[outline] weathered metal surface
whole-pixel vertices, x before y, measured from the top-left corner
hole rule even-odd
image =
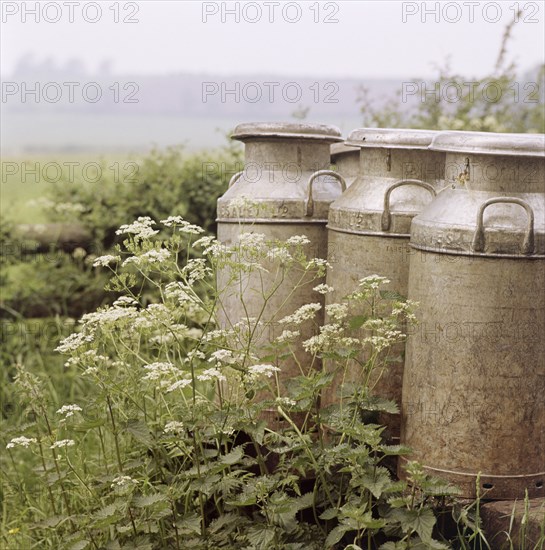
[[[297,235],[306,235],[312,242],[304,248],[309,257],[327,258],[326,224],[329,205],[345,188],[344,178],[330,170],[330,144],[342,140],[339,129],[328,126],[304,124],[244,124],[237,126],[232,137],[245,142],[245,167],[243,172],[235,177],[229,189],[218,201],[218,239],[227,246],[236,244],[241,233],[246,232],[263,233],[267,241],[284,240]],[[219,315],[222,326],[227,327],[246,318],[260,318],[266,321],[257,338],[257,352],[265,354],[265,346],[289,327],[277,324],[279,320],[304,304],[323,302],[322,296],[311,289],[321,281],[310,283],[310,275],[300,281],[301,273],[282,274],[282,260],[274,258],[265,266],[269,272],[254,272],[231,282],[228,269],[221,270],[218,277],[222,306]],[[279,378],[282,385],[286,380],[301,373],[301,368],[296,361],[284,362]],[[300,343],[315,333],[316,323],[307,322],[298,328],[301,334],[295,346],[301,348]],[[297,359],[304,369],[310,368],[310,355],[301,350],[297,354]],[[278,290],[265,302],[263,291],[268,291],[278,284]],[[317,317],[318,324],[323,318],[322,310]]]
[[[388,278],[390,282],[387,288],[406,296],[409,264],[409,231],[412,218],[428,204],[443,185],[444,153],[426,150],[436,132],[413,130],[358,129],[351,133],[346,143],[360,148],[360,168],[358,177],[349,189],[331,205],[328,224],[329,260],[332,266],[327,275],[327,282],[335,290],[326,296],[327,303],[334,303],[356,288],[360,279],[369,275],[377,274]],[[398,363],[390,362],[375,387],[375,393],[401,403],[401,384],[403,363],[402,359]],[[336,402],[340,381],[336,380],[329,391],[322,396],[324,405]],[[399,421],[397,417],[384,418],[394,439],[399,438]],[[354,364],[349,368],[344,382],[358,382],[361,370]],[[404,345],[397,345],[390,353],[394,356],[403,354]]]
[[[492,499],[523,498],[526,489],[531,498],[545,495],[545,176],[545,159],[541,153],[531,158],[531,147],[516,146],[506,154],[510,142],[518,143],[518,135],[502,134],[503,146],[498,146],[498,135],[480,136],[478,149],[475,139],[466,139],[471,145],[466,152],[460,134],[437,137],[438,148],[457,148],[446,155],[446,164],[456,155],[472,166],[484,158],[489,166],[497,168],[498,177],[491,181],[470,168],[468,177],[450,179],[452,188],[443,192],[412,221],[408,298],[418,301],[419,324],[408,338],[402,397],[402,441],[413,449],[412,459],[420,460],[431,473],[455,483],[462,489],[462,496],[475,497],[477,476],[480,472],[481,493]],[[528,136],[523,143],[538,143],[542,136]],[[528,173],[539,174],[540,180],[527,177]],[[524,174],[523,179],[511,176],[517,171]],[[483,154],[488,142],[491,154]]]
[[[359,173],[359,169],[360,149],[357,147],[349,146],[343,143],[335,143],[331,145],[331,162],[335,168],[344,178],[346,182],[346,186],[350,187],[357,177]]]

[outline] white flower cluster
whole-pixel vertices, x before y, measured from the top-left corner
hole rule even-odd
[[[242,232],[238,237],[239,243],[241,248],[246,248],[256,250],[256,251],[262,248],[265,244],[266,235],[261,233],[247,232]]]
[[[279,406],[284,407],[291,407],[296,405],[298,403],[294,400],[286,397],[278,397],[274,400]]]
[[[212,271],[206,264],[206,260],[200,258],[198,259],[191,259],[187,261],[186,265],[182,268],[182,272],[183,276],[187,277],[189,284],[191,285],[197,281],[205,279],[208,276],[212,276]]]
[[[171,384],[167,384],[161,387],[166,387],[166,393],[170,393],[175,391],[179,389],[183,389],[191,384],[191,380],[189,379],[183,379],[175,381]]]
[[[348,304],[333,303],[333,304],[326,305],[326,314],[334,320],[336,321],[340,321],[348,316]]]
[[[12,438],[10,442],[6,445],[6,449],[10,449],[15,447],[16,446],[21,446],[27,448],[33,443],[37,443],[37,442],[36,438],[28,438],[24,436],[19,436],[21,437]]]
[[[128,307],[116,307],[106,308],[93,312],[82,315],[81,321],[85,326],[102,325],[108,325],[124,319],[133,319],[139,314],[135,307],[130,306]]]
[[[343,331],[342,325],[337,324],[329,324],[321,326],[320,330],[320,334],[314,336],[303,342],[303,347],[306,351],[314,354],[336,346]]]
[[[73,333],[61,341],[59,345],[53,350],[62,353],[70,353],[77,350],[82,346],[88,343],[93,341],[93,336],[81,332],[79,333]]]
[[[172,363],[168,362],[154,362],[143,367],[148,373],[141,379],[146,380],[155,381],[165,377],[166,376],[174,375],[180,372]]]
[[[113,479],[113,483],[111,485],[112,488],[119,487],[123,487],[130,484],[138,484],[137,480],[136,480],[129,476],[123,475],[119,476],[118,476]]]
[[[384,277],[374,274],[361,279],[360,278],[359,285],[361,287],[365,287],[373,289],[378,289],[381,285],[390,283],[390,280]]]
[[[207,381],[215,379],[219,381],[226,381],[226,377],[216,368],[214,367],[205,370],[199,375],[197,377],[198,380],[203,381]]]
[[[286,244],[296,246],[309,244],[311,242],[306,235],[297,235],[291,237],[287,239]]]
[[[112,263],[116,263],[120,261],[121,260],[120,256],[108,255],[102,255],[104,256],[97,257],[94,261],[92,265],[94,266],[92,267],[106,267],[110,265]]]
[[[319,293],[324,295],[328,293],[334,292],[334,288],[329,285],[325,284],[320,284],[313,288],[313,290]]]
[[[80,412],[83,410],[78,405],[74,404],[70,405],[65,405],[56,411],[57,413],[65,416],[65,418],[68,418],[74,415],[75,412]]]
[[[179,433],[183,431],[184,429],[184,425],[182,422],[176,421],[170,421],[165,425],[164,430],[165,433]]]
[[[165,226],[170,227],[174,225],[180,225],[184,223],[184,222],[187,223],[182,216],[170,216],[167,218],[159,221]]]
[[[249,374],[255,377],[260,376],[264,376],[268,378],[271,378],[275,372],[279,372],[281,369],[275,366],[268,364],[260,364],[252,366],[248,369]]]
[[[191,292],[191,288],[183,283],[181,282],[172,282],[167,284],[165,288],[165,295],[167,298],[171,298],[178,301],[181,304],[193,301],[193,298],[189,292]]]
[[[158,234],[159,231],[151,229],[155,222],[149,217],[145,216],[146,217],[140,217],[134,222],[130,224],[125,224],[120,227],[116,232],[117,235],[128,234],[133,234],[135,238],[139,239],[143,239],[148,238],[154,235]]]
[[[138,304],[137,300],[132,297],[128,296],[120,296],[120,297],[116,299],[113,303],[114,308],[115,307],[120,307],[137,306]]]
[[[307,269],[319,268],[320,269],[328,268],[332,269],[332,265],[326,260],[321,258],[311,258],[307,263]]]
[[[416,316],[412,310],[418,306],[417,302],[410,300],[405,301],[407,302],[396,302],[392,310],[392,315],[404,315],[407,320],[411,322],[416,321]]]
[[[235,362],[235,358],[233,355],[232,351],[224,349],[220,349],[212,353],[207,362],[214,362],[218,363],[231,364]]]
[[[296,331],[284,330],[281,335],[276,338],[277,343],[285,343],[293,340],[299,336],[300,336],[300,332]]]
[[[53,443],[50,447],[50,449],[55,449],[68,447],[73,446],[75,445],[75,441],[71,439],[63,439],[65,440],[60,440]]]
[[[281,247],[274,247],[267,251],[266,258],[271,261],[276,261],[282,263],[288,263],[293,260],[293,258],[289,251],[285,248]]]
[[[294,313],[285,317],[278,322],[281,324],[300,324],[304,322],[313,318],[316,313],[322,308],[321,304],[317,303],[309,303],[311,304],[306,304],[297,309]]]
[[[147,264],[154,264],[163,263],[171,257],[171,253],[167,249],[161,248],[159,249],[153,249],[138,256],[132,256],[128,258],[124,261],[122,265],[125,266],[130,264],[134,264],[138,267]]]

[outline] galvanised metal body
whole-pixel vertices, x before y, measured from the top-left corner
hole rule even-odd
[[[348,146],[344,143],[334,143],[331,147],[331,164],[334,165],[335,170],[341,174],[345,180],[347,188],[350,187],[359,175],[360,153],[359,147]]]
[[[388,278],[390,282],[387,287],[406,297],[409,265],[408,243],[411,220],[418,213],[432,200],[443,185],[444,153],[429,151],[428,147],[436,133],[431,131],[399,129],[363,129],[353,130],[345,144],[360,148],[359,176],[347,191],[331,205],[328,224],[329,258],[332,268],[327,274],[327,283],[335,289],[327,295],[327,303],[338,302],[347,294],[355,290],[361,278],[375,274]],[[377,394],[401,403],[401,387],[403,364],[401,359],[398,363],[390,362],[387,370],[383,372],[375,388]],[[336,381],[323,397],[324,405],[338,401],[338,386],[340,381]],[[399,438],[399,420],[397,416],[386,419],[392,439]],[[348,372],[344,382],[358,382],[361,376],[359,367],[355,365]],[[403,355],[403,345],[390,352],[394,355]]]
[[[346,187],[342,177],[330,170],[330,144],[342,141],[339,130],[333,126],[294,123],[250,123],[237,126],[232,137],[245,143],[245,167],[243,172],[234,176],[230,188],[217,202],[218,240],[229,246],[237,243],[239,235],[244,232],[263,233],[267,240],[284,240],[297,235],[306,235],[312,242],[305,247],[308,257],[327,258],[327,238],[326,227],[329,205]],[[321,302],[324,298],[312,289],[321,281],[305,284],[293,291],[302,273],[289,273],[264,308],[263,288],[267,291],[278,281],[277,270],[282,258],[270,260],[269,273],[255,272],[241,280],[229,282],[229,273],[225,270],[219,274],[218,282],[221,293],[222,308],[219,314],[221,324],[226,327],[248,318],[260,318],[267,321],[260,331],[258,346],[265,346],[289,327],[277,324],[279,320],[304,304]],[[301,335],[295,347],[300,348],[297,354],[299,362],[307,369],[311,356],[302,350],[300,343],[315,333],[315,323],[308,322],[298,328]],[[288,379],[302,373],[295,360],[283,364],[279,378],[282,385]],[[323,319],[323,309],[316,318],[319,324]]]
[[[435,138],[430,149],[446,152],[446,172],[452,185],[412,221],[409,298],[420,303],[417,312],[420,322],[408,339],[403,385],[401,438],[414,452],[409,458],[419,460],[430,473],[450,481],[462,489],[462,496],[475,497],[478,473],[481,497],[495,499],[524,498],[526,488],[531,498],[545,495],[545,135],[536,135],[445,132]]]

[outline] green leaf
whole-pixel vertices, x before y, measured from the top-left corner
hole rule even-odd
[[[201,535],[201,520],[199,516],[193,515],[194,516],[189,516],[177,522],[176,525],[180,533],[185,535],[192,534]]]
[[[218,462],[222,464],[229,465],[233,465],[237,463],[242,459],[244,455],[244,451],[243,447],[239,445],[235,447],[227,454],[219,457]]]
[[[147,425],[144,421],[137,419],[129,419],[124,425],[124,427],[128,433],[129,433],[138,441],[149,447],[153,444],[153,439],[151,435],[150,431]]]
[[[380,296],[382,299],[389,300],[394,300],[402,302],[406,302],[407,298],[395,291],[391,290],[381,290],[380,292]]]
[[[367,321],[368,317],[363,315],[353,316],[349,321],[349,328],[354,330],[357,329],[361,328],[366,321]]]
[[[344,525],[340,525],[331,530],[326,539],[325,544],[326,548],[331,548],[340,541],[343,537],[345,533],[352,529],[348,526]]]
[[[259,525],[249,529],[247,537],[249,542],[254,546],[251,546],[257,550],[269,550],[270,546],[274,540],[276,534],[276,530],[266,525],[261,526]]]
[[[321,519],[326,520],[330,520],[336,518],[338,515],[338,510],[334,508],[328,508],[318,517]]]
[[[69,550],[82,550],[86,548],[90,543],[90,541],[86,540],[81,540],[69,547]]]
[[[405,533],[416,532],[424,542],[432,541],[432,533],[436,520],[436,519],[431,509],[425,508],[415,510],[394,509],[391,515],[394,519],[398,520],[402,528]]]
[[[164,502],[168,500],[165,494],[159,493],[153,493],[155,494],[137,496],[133,500],[131,504],[137,508],[144,508],[155,504],[159,502]]]

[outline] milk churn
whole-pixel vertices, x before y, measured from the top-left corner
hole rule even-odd
[[[345,180],[347,188],[355,181],[359,173],[359,166],[360,148],[349,146],[343,143],[335,143],[331,145],[331,163],[334,167],[343,177]]]
[[[245,123],[236,127],[232,137],[245,143],[245,166],[242,172],[234,176],[228,191],[217,201],[218,240],[228,246],[236,244],[241,233],[263,233],[266,240],[285,240],[295,236],[305,235],[310,241],[305,250],[309,258],[314,257],[325,259],[327,255],[327,241],[326,222],[330,203],[345,190],[345,182],[341,175],[330,170],[330,144],[342,141],[339,130],[333,126],[296,123]],[[266,321],[258,339],[265,346],[289,327],[277,322],[304,304],[320,303],[322,296],[312,289],[321,281],[298,285],[300,273],[290,273],[264,307],[263,289],[269,290],[275,284],[277,269],[282,260],[273,258],[267,272],[252,273],[242,281],[228,282],[230,275],[226,269],[219,274],[218,283],[221,300],[220,322],[225,328],[247,318],[261,318]],[[298,348],[297,359],[302,366],[309,362],[309,355],[301,349],[301,343],[314,334],[316,323],[307,322],[299,327],[300,336],[292,348]],[[301,373],[300,367],[295,360],[284,362],[279,378],[282,385],[288,379]],[[324,309],[318,312],[317,322],[321,324]]]
[[[524,498],[526,488],[530,497],[545,496],[545,135],[444,132],[435,138],[429,149],[446,152],[446,171],[451,188],[444,191],[413,220],[410,244],[413,250],[410,261],[409,298],[418,301],[419,324],[409,336],[403,383],[401,440],[413,449],[412,459],[420,461],[429,472],[457,485],[465,497],[475,497],[478,483],[481,497],[495,499]]]
[[[428,147],[437,132],[406,129],[380,129],[364,128],[352,131],[345,144],[360,148],[360,165],[358,177],[345,193],[331,205],[328,224],[329,258],[332,268],[327,274],[327,283],[335,290],[326,296],[328,304],[339,301],[347,294],[355,290],[360,279],[375,274],[388,278],[390,282],[386,287],[406,297],[409,265],[409,232],[412,218],[435,197],[443,182],[444,153],[429,151]],[[400,357],[398,362],[390,362],[388,368],[383,371],[375,387],[376,394],[401,403],[401,385],[404,345],[399,345],[389,354]],[[399,439],[399,419],[397,415],[380,421],[388,424],[390,439]],[[339,378],[323,396],[323,405],[338,402]],[[356,383],[361,380],[361,369],[355,363],[344,376],[344,381]]]

